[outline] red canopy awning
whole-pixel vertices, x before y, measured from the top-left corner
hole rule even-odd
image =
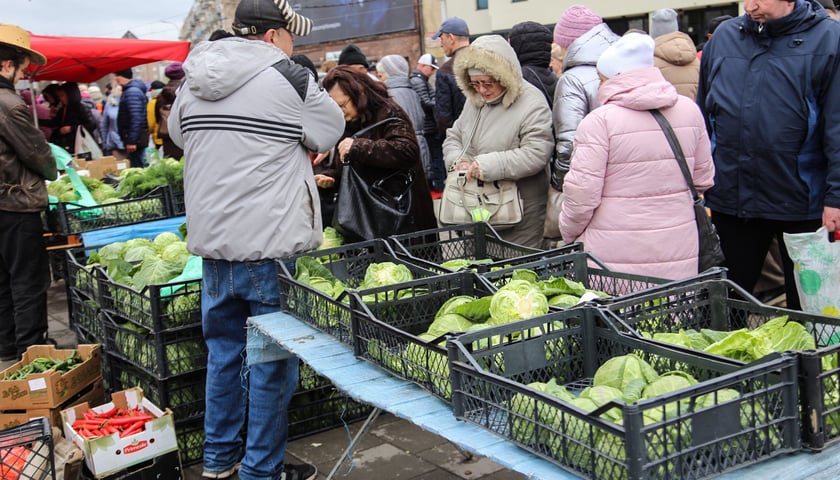
[[[31,39],[31,48],[45,55],[48,62],[44,65],[31,65],[26,74],[33,80],[49,80],[60,81],[93,82],[113,72],[144,64],[165,60],[174,61],[183,61],[189,53],[190,42],[182,41],[148,40],[116,38],[47,36],[32,34]]]

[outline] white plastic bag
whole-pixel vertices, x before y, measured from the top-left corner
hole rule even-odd
[[[101,150],[92,134],[89,133],[83,126],[79,125],[77,129],[75,143],[75,155],[80,156],[84,154],[90,154],[90,159],[95,160],[101,158],[103,155]]]
[[[824,226],[814,232],[794,234],[784,233],[784,241],[790,256],[794,264],[794,275],[803,311],[835,317],[840,317],[840,241],[829,242],[829,233]]]

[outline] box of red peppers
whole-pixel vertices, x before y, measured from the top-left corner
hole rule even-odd
[[[162,410],[144,397],[142,389],[136,387],[111,394],[112,401],[103,405],[92,407],[87,403],[80,404],[61,412],[65,439],[69,439],[83,451],[87,467],[97,478],[101,478],[136,464],[178,449],[175,432],[173,415],[170,409]]]

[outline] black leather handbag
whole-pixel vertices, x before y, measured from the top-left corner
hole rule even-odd
[[[672,149],[693,197],[696,223],[698,228],[699,248],[698,271],[703,272],[710,268],[723,265],[725,258],[721,248],[719,236],[714,225],[706,212],[703,202],[696,189],[689,171],[684,154],[673,130],[666,118],[659,110],[654,109],[650,111],[662,129]]]
[[[413,169],[403,170],[396,170],[371,183],[362,178],[349,162],[342,161],[342,174],[338,190],[338,198],[332,224],[339,232],[348,237],[368,240],[409,231],[413,221],[412,212],[412,187],[415,177]],[[353,139],[380,125],[398,119],[390,118],[372,124],[354,134]]]

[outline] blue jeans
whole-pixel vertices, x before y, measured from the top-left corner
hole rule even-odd
[[[288,431],[287,408],[298,382],[298,358],[248,365],[246,351],[246,321],[248,317],[280,311],[280,291],[277,279],[277,266],[273,261],[237,262],[203,259],[202,304],[203,333],[209,351],[207,368],[204,458],[204,470],[208,472],[221,472],[235,465],[240,459],[243,442],[240,434],[247,414],[247,441],[239,475],[242,480],[277,480],[282,475]]]

